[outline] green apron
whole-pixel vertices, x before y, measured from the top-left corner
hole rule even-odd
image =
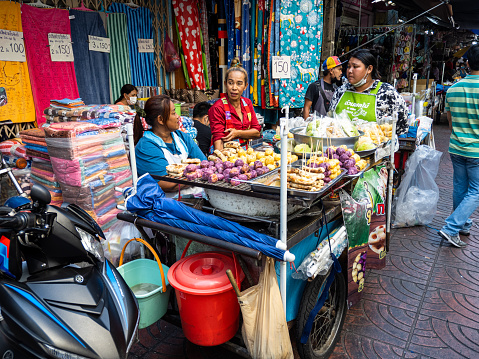
[[[378,82],[376,88],[372,90],[369,94],[353,92],[354,91],[347,91],[343,94],[338,103],[335,110],[335,113],[338,114],[345,110],[351,120],[358,119],[365,120],[371,122],[376,122],[376,96],[379,89],[383,82]]]

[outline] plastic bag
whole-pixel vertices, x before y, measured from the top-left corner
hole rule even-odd
[[[165,34],[164,49],[165,63],[166,67],[165,68],[167,72],[172,72],[178,69],[181,65],[181,61],[179,56],[171,40],[167,34]]]
[[[118,266],[121,253],[122,250],[127,241],[133,238],[141,238],[141,234],[135,226],[131,223],[122,221],[119,221],[112,225],[109,231],[105,233],[106,240],[103,243],[103,245],[105,256],[110,262],[116,266]],[[141,246],[139,242],[134,241],[129,244],[125,251],[124,258],[124,262],[128,262],[135,256],[139,255]]]
[[[293,358],[293,352],[287,324],[276,275],[273,259],[267,258],[265,269],[260,276],[258,284],[245,290],[238,299],[243,317],[242,335],[249,353],[253,359],[288,359]]]
[[[392,224],[394,228],[407,227],[412,226],[429,224],[433,219],[436,213],[439,196],[439,190],[435,180],[439,168],[439,164],[442,152],[437,151],[426,145],[420,145],[407,161],[404,176],[401,183],[396,192],[393,203],[392,216]]]

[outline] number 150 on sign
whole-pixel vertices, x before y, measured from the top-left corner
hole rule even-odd
[[[272,59],[272,78],[274,79],[278,79],[291,78],[290,67],[291,67],[291,63],[290,56],[273,56]]]

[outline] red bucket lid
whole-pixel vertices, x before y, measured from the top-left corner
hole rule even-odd
[[[230,269],[236,278],[233,257],[223,253],[213,252],[204,252],[192,255],[182,259],[171,266],[168,272],[168,281],[174,288],[190,294],[205,295],[218,294],[232,289],[231,284],[226,274],[226,270]],[[245,277],[237,261],[237,270],[240,277],[240,281]]]

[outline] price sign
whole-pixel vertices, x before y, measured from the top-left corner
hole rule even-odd
[[[51,57],[51,61],[56,62],[73,62],[74,60],[71,38],[69,34],[63,34],[49,33],[48,36]]]
[[[110,39],[108,38],[100,37],[89,35],[89,50],[92,51],[96,51],[101,52],[110,53]]]
[[[0,61],[10,61],[25,62],[26,60],[25,49],[22,32],[11,31],[5,30],[0,30]]]
[[[138,48],[140,53],[152,53],[154,52],[154,48],[153,39],[138,39]]]
[[[273,56],[272,59],[272,78],[275,79],[291,78],[290,67],[291,67],[291,63],[290,56]]]

